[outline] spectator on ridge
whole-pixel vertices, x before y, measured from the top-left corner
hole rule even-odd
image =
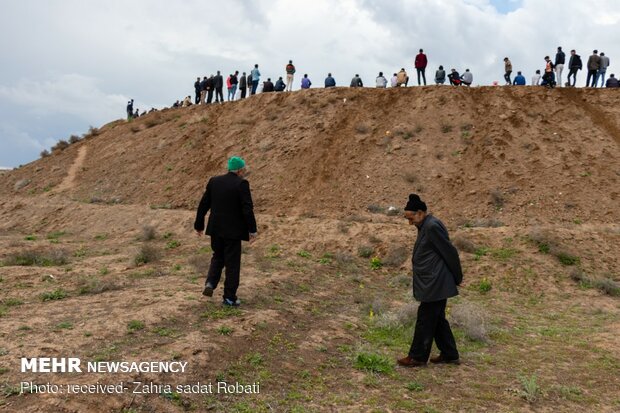
[[[600,68],[600,64],[601,60],[597,50],[594,50],[592,55],[589,58],[587,64],[588,73],[587,76],[586,87],[596,87],[597,73]]]
[[[219,69],[214,79],[214,86],[216,94],[216,98],[215,102],[218,103],[223,103],[224,99],[223,98],[223,87],[224,83],[222,75],[221,75]]]
[[[288,91],[292,91],[292,89],[294,78],[294,74],[296,71],[296,69],[292,62],[292,60],[289,60],[289,63],[285,66],[287,82],[286,90]]]
[[[565,53],[563,52],[561,47],[558,47],[554,62],[556,77],[557,84],[560,86],[562,85],[562,72],[564,67],[565,61]]]
[[[140,116],[139,114],[139,110],[137,107],[133,116],[134,118],[138,118]],[[178,108],[181,105],[177,99]]]
[[[417,72],[417,78],[419,87],[421,85],[421,81],[420,76],[422,76],[423,82],[426,87],[425,71],[428,61],[427,63],[427,58],[425,54],[423,53],[423,49],[419,49],[419,53],[420,54],[416,55],[414,64]]]
[[[409,78],[405,69],[403,68],[401,68],[397,75],[397,86],[399,87],[403,85],[406,87],[408,86],[408,82]]]
[[[543,80],[542,85],[552,88],[556,85],[554,73],[554,66],[549,57],[550,56],[545,56],[544,60],[546,61],[545,72],[542,78]]]
[[[517,74],[518,75],[514,78],[513,85],[517,85],[522,86],[526,85],[526,80],[521,71],[518,71]]]
[[[287,85],[284,82],[281,76],[275,83],[275,90],[276,92],[280,92],[284,91]]]
[[[268,78],[267,81],[263,82],[263,92],[274,92],[275,88],[273,83],[272,83],[270,78]]]
[[[235,71],[233,75],[230,76],[231,89],[229,91],[228,101],[233,100],[234,102],[237,89],[238,81],[238,76],[239,72]]]
[[[206,102],[207,89],[208,81],[206,76],[204,76],[202,81],[200,83],[200,104],[205,104]]]
[[[191,96],[187,96],[183,101],[182,106],[184,107],[188,107],[192,105],[191,98]]]
[[[613,73],[612,73],[608,79],[607,78],[606,87],[609,88],[616,88],[620,87],[620,83]]]
[[[230,101],[230,97],[232,90],[232,84],[231,79],[233,75],[231,74],[230,73],[226,80],[227,92],[227,100]]]
[[[387,86],[387,79],[383,76],[383,72],[379,72],[379,74],[377,78],[376,79],[376,87],[379,88],[386,88]]]
[[[201,99],[201,81],[200,77],[197,77],[197,79],[195,83],[194,82],[195,94],[195,104],[199,104]]]
[[[335,87],[336,86],[336,82],[331,73],[328,73],[327,77],[326,77],[324,82],[325,86],[325,88]]]
[[[582,69],[583,66],[581,58],[579,55],[577,55],[575,50],[571,50],[571,56],[569,60],[569,73],[567,77],[567,82],[570,86],[574,87],[576,83],[576,77],[577,71]],[[571,85],[570,81],[571,76],[573,77],[573,81]]]
[[[442,65],[441,64],[435,74],[435,81],[436,85],[443,84],[445,83],[446,77],[446,73]]]
[[[391,82],[391,87],[397,87],[398,85],[398,78],[397,73],[394,73],[391,79],[390,84]]]
[[[215,79],[213,74],[211,74],[209,78],[208,77],[206,85],[207,95],[207,104],[211,104],[212,102],[214,92],[215,88]]]
[[[469,86],[473,83],[473,76],[469,69],[466,69],[465,73],[461,76],[462,85]]]
[[[359,74],[356,74],[353,78],[351,82],[350,87],[363,87],[363,83],[360,77],[359,78]]]
[[[531,85],[533,86],[537,86],[540,84],[541,74],[540,70],[536,70],[536,71],[532,78],[532,82]]]
[[[260,79],[260,72],[258,68],[258,64],[255,64],[254,69],[251,70],[252,84],[251,95],[255,95],[257,90]]]
[[[247,76],[247,94],[248,96],[251,95],[251,92],[253,85],[252,73],[250,72]]]
[[[127,119],[128,121],[132,119],[133,117],[133,104],[134,100],[132,98],[128,103],[126,108],[127,114]]]
[[[508,57],[505,57],[504,59],[505,69],[505,73],[504,78],[506,82],[506,85],[511,85],[511,78],[510,78],[512,71],[512,65]]]
[[[304,76],[301,81],[301,88],[304,89],[309,89],[312,83],[311,82],[307,74],[304,74]]]
[[[451,85],[458,86],[461,84],[461,81],[459,73],[454,69],[455,68],[451,69],[451,73],[447,76],[449,80]]]
[[[600,52],[600,64],[599,69],[597,73],[597,81],[599,77],[601,80],[601,86],[602,88],[605,84],[605,75],[608,65],[609,67],[610,62],[609,58],[607,56],[606,57],[604,52]],[[596,85],[599,82],[595,82],[595,87]]]
[[[239,87],[241,93],[240,98],[243,99],[246,97],[246,89],[247,85],[246,72],[243,72],[240,78],[239,79],[238,87]]]

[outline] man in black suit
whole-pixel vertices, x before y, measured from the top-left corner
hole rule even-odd
[[[223,103],[224,100],[223,95],[223,78],[218,69],[217,74],[214,78],[216,97],[215,103]]]
[[[434,339],[441,355],[429,359],[433,363],[444,363],[459,364],[459,355],[455,340],[445,315],[445,310],[448,298],[458,295],[457,286],[461,283],[463,275],[457,250],[450,241],[447,229],[441,221],[428,213],[426,204],[415,194],[411,194],[405,209],[405,217],[411,225],[416,225],[418,234],[413,251],[413,291],[415,299],[421,302],[418,312],[413,340],[408,356],[398,360],[398,364],[405,367],[418,367],[426,365],[431,352],[431,347]]]
[[[241,256],[241,240],[253,243],[257,235],[257,229],[250,189],[248,181],[242,178],[246,173],[245,161],[241,158],[234,156],[228,160],[228,173],[224,175],[213,177],[209,180],[204,194],[199,204],[194,227],[200,237],[205,227],[204,222],[206,213],[211,210],[206,229],[206,234],[211,236],[211,245],[213,253],[203,292],[205,296],[211,297],[220,280],[223,268],[226,267],[226,277],[224,286],[223,305],[237,306],[241,303],[237,298],[236,294],[239,283]]]

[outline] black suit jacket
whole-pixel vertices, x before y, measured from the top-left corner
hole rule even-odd
[[[198,207],[194,228],[198,231],[203,231],[205,227],[204,223],[207,212],[211,210],[206,229],[206,234],[231,239],[249,240],[249,234],[257,232],[256,223],[254,214],[249,182],[234,173],[230,172],[224,175],[214,177],[210,179]]]

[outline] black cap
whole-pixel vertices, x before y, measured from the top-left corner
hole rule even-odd
[[[420,210],[425,212],[427,211],[427,207],[425,203],[420,199],[419,195],[415,194],[410,194],[409,197],[408,201],[404,209],[406,211],[420,211]]]

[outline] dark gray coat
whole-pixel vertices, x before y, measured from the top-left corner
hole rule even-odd
[[[450,241],[448,232],[443,223],[432,215],[428,215],[418,229],[418,234],[413,251],[412,261],[413,265],[413,291],[415,299],[422,302],[433,302],[449,298],[458,295],[457,285],[461,282],[463,275],[457,250]]]

